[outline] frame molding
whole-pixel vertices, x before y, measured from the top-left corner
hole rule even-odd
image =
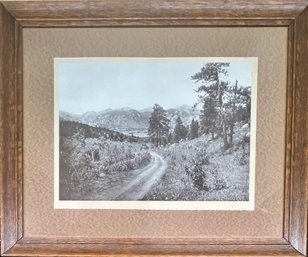
[[[124,5],[121,0],[110,0],[22,1],[0,1],[0,36],[0,60],[0,159],[1,225],[1,255],[7,256],[198,256],[305,256],[307,249],[307,240],[308,160],[308,8],[308,0],[256,0],[252,2],[241,0],[215,0],[208,1],[196,0],[148,0],[127,0]],[[289,32],[288,53],[287,120],[286,125],[284,234],[282,238],[266,239],[243,238],[239,240],[223,239],[210,239],[205,241],[200,239],[126,239],[48,238],[24,238],[23,233],[23,115],[23,71],[22,34],[23,28],[88,27],[164,27],[211,26],[280,26],[287,27]]]

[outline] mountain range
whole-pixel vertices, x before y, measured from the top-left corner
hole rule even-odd
[[[81,115],[60,111],[60,120],[65,121],[73,121],[78,122],[95,127],[100,127],[109,129],[120,132],[125,134],[138,136],[143,137],[147,136],[148,122],[153,108],[146,108],[141,110],[137,110],[127,107],[123,108],[117,109],[106,109],[102,111],[98,112],[93,111],[82,114]],[[166,110],[167,116],[170,120],[170,126],[172,130],[175,126],[177,117],[181,118],[185,126],[190,125],[192,119],[199,120],[200,110],[193,108],[187,105],[183,105],[178,107],[172,108]]]

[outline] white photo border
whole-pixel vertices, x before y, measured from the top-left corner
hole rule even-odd
[[[254,211],[255,207],[255,183],[256,137],[257,115],[257,102],[258,68],[258,57],[162,57],[146,57],[144,58],[136,57],[62,57],[54,58],[54,209],[103,209],[126,210],[203,210]],[[59,197],[59,105],[58,98],[59,90],[58,80],[60,63],[76,63],[80,62],[84,63],[125,61],[126,62],[150,61],[155,59],[161,62],[176,61],[188,62],[192,61],[201,60],[206,63],[215,62],[222,62],[226,63],[239,62],[250,62],[253,67],[252,79],[253,83],[251,90],[251,115],[250,138],[250,150],[249,193],[249,201],[145,201],[116,201],[84,200],[80,201],[76,200],[60,200]]]

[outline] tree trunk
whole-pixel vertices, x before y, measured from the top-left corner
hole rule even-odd
[[[234,90],[233,94],[234,92],[232,107],[232,115],[230,127],[230,145],[233,141],[234,127],[235,120],[235,116],[236,108],[235,102],[237,98],[237,90],[238,86],[238,82],[236,79],[236,83],[234,89]]]
[[[229,134],[230,139],[230,143],[231,145],[233,141],[234,127],[234,123],[232,120],[230,127],[230,136]]]
[[[223,123],[223,135],[224,149],[227,149],[228,147],[228,141],[226,127],[225,120]]]

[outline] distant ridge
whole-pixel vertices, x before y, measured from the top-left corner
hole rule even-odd
[[[152,111],[152,107],[145,108],[139,111],[129,107],[125,107],[117,109],[109,109],[103,110],[99,112],[92,111],[79,115],[73,114],[66,112],[60,111],[60,120],[69,121],[74,121],[96,127],[106,128],[115,131],[128,135],[133,135],[141,137],[147,137],[147,131],[149,118]],[[172,130],[175,126],[177,117],[181,118],[184,125],[188,127],[191,123],[192,119],[199,120],[200,110],[195,110],[190,106],[186,105],[182,105],[177,107],[168,109],[166,110],[168,118],[170,119],[170,126]]]
[[[104,128],[97,127],[93,127],[88,125],[73,121],[64,121],[62,120],[59,127],[60,131],[60,136],[67,137],[71,137],[79,133],[85,137],[86,138],[102,138],[107,140],[109,139],[114,141],[118,141],[139,142],[140,138],[133,136],[129,136],[116,131],[114,131]]]

